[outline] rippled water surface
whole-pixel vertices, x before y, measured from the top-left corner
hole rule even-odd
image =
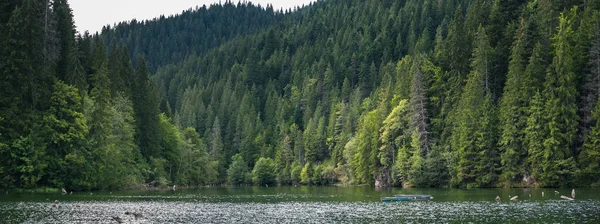
[[[195,190],[161,191],[79,192],[72,195],[51,194],[11,193],[0,195],[0,223],[118,223],[111,217],[118,217],[125,223],[600,223],[600,192],[596,189],[577,189],[576,201],[561,200],[560,195],[570,195],[570,189],[483,189],[467,190],[445,189],[388,189],[325,187],[279,187],[277,188],[210,188]],[[410,193],[430,194],[435,197],[430,201],[381,203],[379,198],[399,194],[412,194]],[[137,218],[124,212],[137,212],[142,214]],[[508,201],[509,196],[520,196],[518,201]],[[499,203],[493,199],[499,195],[502,199]]]

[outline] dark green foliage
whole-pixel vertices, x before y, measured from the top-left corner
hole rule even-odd
[[[497,155],[496,150],[495,128],[497,124],[493,123],[496,115],[495,110],[490,94],[489,83],[489,59],[491,51],[485,30],[481,25],[477,33],[471,66],[472,70],[468,78],[467,83],[463,90],[458,106],[455,112],[456,122],[452,139],[452,146],[456,163],[451,183],[454,185],[473,187],[481,187],[490,186],[495,180],[496,170],[494,170]]]
[[[148,68],[152,72],[163,66],[180,61],[191,55],[200,54],[218,46],[223,43],[239,36],[248,35],[263,30],[279,21],[282,16],[282,12],[275,13],[271,10],[266,10],[251,3],[247,3],[235,5],[232,1],[227,1],[223,4],[216,4],[188,9],[183,11],[180,15],[173,17],[161,16],[150,21],[140,21],[134,20],[117,24],[114,28],[103,29],[102,34],[109,45],[123,43],[129,47],[130,52],[124,52],[132,56],[142,55],[149,61]],[[272,38],[265,41],[263,55],[270,56],[274,48],[276,39]],[[114,40],[108,37],[114,37]]]
[[[525,96],[529,96],[526,85],[531,82],[525,74],[524,61],[525,48],[528,40],[527,31],[528,28],[526,22],[522,20],[515,39],[511,53],[506,84],[504,88],[504,93],[500,103],[500,123],[501,137],[499,142],[499,146],[502,153],[501,160],[503,169],[501,179],[505,186],[509,187],[515,182],[520,181],[525,173],[523,165],[527,155],[527,151],[523,144],[524,136],[524,129],[527,123],[527,116],[528,100]]]
[[[132,91],[132,101],[134,102],[136,126],[136,140],[143,155],[147,158],[160,156],[159,142],[160,136],[157,132],[158,126],[158,116],[159,112],[158,107],[158,98],[153,83],[149,79],[144,57],[140,57],[138,61],[138,65],[135,71],[131,93]]]
[[[544,86],[544,99],[546,100],[544,108],[544,119],[547,123],[546,136],[543,143],[544,149],[544,159],[541,165],[544,172],[539,176],[533,178],[539,178],[541,186],[553,186],[570,184],[570,176],[573,175],[575,165],[571,150],[574,146],[578,121],[576,100],[578,95],[575,80],[575,71],[573,57],[573,45],[572,47],[573,35],[572,23],[577,15],[577,9],[575,6],[567,15],[561,14],[560,21],[557,31],[553,38],[554,56],[552,63],[548,69]]]
[[[527,186],[542,187],[598,185],[597,137],[598,61],[598,2],[532,0],[390,1],[318,1],[305,8],[282,12],[245,3],[227,3],[187,10],[180,15],[148,21],[133,21],[103,28],[101,34],[75,34],[72,17],[67,0],[55,0],[50,4],[29,0],[0,2],[0,180],[0,187],[63,187],[74,190],[177,185],[194,186],[216,184],[246,185],[252,183],[260,186],[280,184],[442,187],[453,186],[464,187]]]

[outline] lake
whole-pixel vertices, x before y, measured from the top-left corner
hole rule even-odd
[[[191,190],[155,191],[76,192],[71,195],[36,193],[1,193],[0,198],[0,223],[118,223],[110,217],[118,216],[126,223],[600,223],[600,189],[576,189],[576,201],[560,200],[560,195],[570,196],[571,189],[413,189],[390,188],[378,189],[364,187],[279,187],[261,188],[257,187],[235,188],[207,188]],[[382,203],[379,198],[397,194],[430,194],[435,198],[430,201],[400,202]],[[142,216],[137,219],[131,215],[125,215],[124,212],[139,212]],[[509,201],[509,196],[520,196],[518,201]],[[493,200],[497,195],[503,199],[499,202]]]

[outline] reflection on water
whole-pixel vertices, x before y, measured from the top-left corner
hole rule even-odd
[[[118,223],[111,218],[119,216],[126,223],[408,223],[508,223],[600,223],[600,202],[596,189],[585,189],[578,191],[576,201],[559,200],[560,195],[551,190],[530,189],[487,189],[467,190],[445,189],[390,189],[376,190],[367,188],[302,187],[293,188],[216,188],[185,191],[113,192],[80,193],[71,195],[39,194],[11,194],[0,197],[0,223]],[[434,195],[433,201],[382,203],[378,198],[401,193],[426,193]],[[518,195],[521,200],[514,202],[508,202],[508,195]],[[143,214],[137,219],[131,215],[124,215],[129,211]],[[494,201],[495,195],[500,195],[504,200],[500,202]],[[53,205],[53,200],[59,200],[59,204]],[[545,191],[545,197],[541,197],[541,191]]]

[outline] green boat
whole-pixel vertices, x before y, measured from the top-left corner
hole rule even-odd
[[[382,200],[380,201],[385,202],[389,202],[406,201],[411,201],[411,199],[399,197],[384,197],[380,199]]]
[[[396,195],[392,197],[384,197],[380,200],[383,202],[388,202],[407,201],[428,200],[430,200],[434,198],[430,195]]]

